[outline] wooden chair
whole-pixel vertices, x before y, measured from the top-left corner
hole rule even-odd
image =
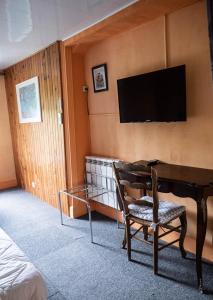
[[[113,167],[114,171],[117,188],[117,195],[119,206],[123,213],[125,222],[125,235],[123,243],[123,247],[124,249],[127,242],[127,249],[128,259],[131,260],[131,239],[133,238],[153,245],[153,253],[154,273],[158,274],[158,252],[166,247],[179,241],[179,247],[183,258],[187,255],[184,249],[184,243],[187,227],[186,212],[184,207],[168,201],[163,201],[158,199],[158,182],[157,173],[154,167],[137,165],[120,162],[118,163],[113,163]],[[166,244],[159,246],[158,240],[175,230],[180,233],[179,238]],[[145,190],[145,196],[138,199],[127,195],[126,188],[141,189]],[[173,227],[170,223],[179,217],[180,225]],[[131,233],[131,228],[135,223],[140,225],[138,229]],[[135,236],[136,234],[143,229],[144,239]],[[152,190],[152,197],[146,195],[147,190]],[[152,241],[148,240],[149,234],[153,235]],[[163,233],[159,234],[159,230],[160,226],[163,230]]]

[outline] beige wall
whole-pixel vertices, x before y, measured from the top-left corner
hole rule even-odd
[[[161,17],[153,21],[117,36],[111,38],[93,46],[88,51],[85,58],[85,66],[86,78],[89,88],[88,98],[90,118],[91,140],[91,150],[92,154],[111,156],[131,161],[157,158],[164,161],[179,164],[209,168],[213,168],[213,88],[210,70],[210,59],[205,2],[202,1],[171,14],[165,18]],[[187,122],[177,123],[155,123],[119,124],[118,104],[116,79],[158,69],[168,66],[173,66],[186,63],[187,91],[187,106],[188,118]],[[108,64],[109,91],[94,94],[92,84],[91,67],[103,63]],[[167,195],[175,201],[183,203],[187,206],[189,227],[188,234],[194,236],[196,229],[196,211],[195,202],[190,199],[180,199]],[[213,197],[208,200],[209,217],[207,235],[207,241],[212,244],[213,220]]]
[[[0,75],[0,189],[11,187],[16,185],[16,177],[15,173],[14,160],[12,148],[11,137],[8,112],[6,97],[5,88],[4,76]]]

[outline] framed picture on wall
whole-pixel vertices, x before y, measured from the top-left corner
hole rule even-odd
[[[30,79],[20,83],[16,85],[17,104],[18,106],[19,122],[22,123],[31,123],[40,122],[42,121],[41,116],[40,96],[39,92],[39,88],[38,77],[34,77]]]
[[[99,92],[108,90],[108,83],[107,70],[107,66],[106,64],[102,64],[102,65],[95,66],[92,68],[93,84],[94,88],[94,92]]]

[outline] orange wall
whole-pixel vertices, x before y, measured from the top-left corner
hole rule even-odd
[[[0,75],[0,189],[16,186],[17,182],[16,181],[15,169],[14,164],[14,160],[12,148],[11,136],[10,129],[8,112],[6,96],[5,87],[4,76]]]
[[[86,78],[89,88],[88,98],[90,118],[91,140],[91,153],[99,155],[112,156],[131,161],[157,158],[164,161],[173,163],[208,168],[213,168],[213,89],[210,70],[210,57],[205,2],[201,1],[193,5],[175,12],[166,17],[162,17],[129,31],[94,45],[87,52],[85,58],[85,66]],[[187,90],[187,101],[188,121],[181,123],[159,123],[119,124],[118,104],[116,80],[120,78],[180,64],[186,64]],[[91,71],[92,66],[96,65],[107,62],[109,83],[109,91],[94,94],[93,89]],[[188,234],[194,236],[196,229],[196,211],[195,202],[190,199],[179,199],[167,194],[168,197],[187,205],[189,227]],[[213,221],[213,197],[208,200],[209,218],[206,242],[212,243]]]

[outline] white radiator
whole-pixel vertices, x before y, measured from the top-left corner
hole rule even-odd
[[[87,183],[91,185],[91,190],[93,186],[95,186],[102,187],[108,191],[108,192],[100,196],[91,199],[93,199],[93,200],[103,204],[114,208],[118,208],[116,194],[116,188],[113,171],[112,167],[112,163],[114,162],[118,162],[120,160],[116,159],[108,158],[91,156],[87,156],[85,157],[86,163],[86,179]]]

